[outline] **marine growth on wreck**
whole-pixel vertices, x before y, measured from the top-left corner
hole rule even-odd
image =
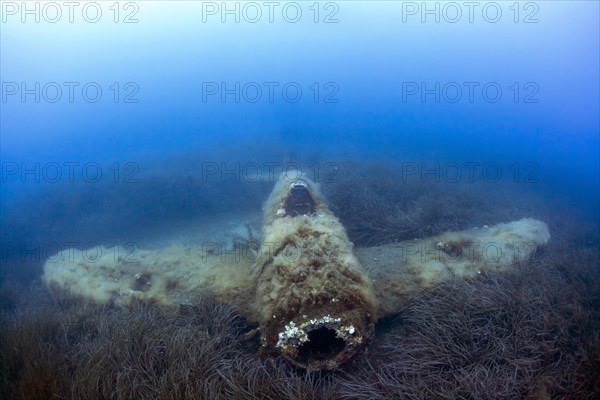
[[[76,299],[126,308],[140,301],[158,304],[167,310],[186,304],[191,304],[207,294],[232,305],[252,324],[257,325],[261,340],[260,354],[264,356],[281,356],[297,367],[313,370],[334,369],[365,349],[373,337],[376,320],[406,308],[412,294],[451,279],[472,279],[491,271],[503,272],[526,259],[551,239],[546,223],[530,218],[457,232],[448,232],[434,237],[355,250],[340,222],[330,210],[317,184],[301,173],[287,173],[280,176],[264,207],[262,241],[259,248],[238,247],[236,251],[223,252],[205,243],[185,246],[177,245],[158,250],[139,250],[133,261],[125,248],[100,248],[99,255],[92,260],[83,250],[67,249],[45,262],[43,279],[56,301]]]

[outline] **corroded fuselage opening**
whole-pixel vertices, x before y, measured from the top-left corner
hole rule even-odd
[[[345,341],[336,335],[336,331],[325,327],[324,327],[308,332],[308,341],[299,346],[297,359],[299,363],[306,364],[310,364],[315,361],[330,360],[335,358],[339,353],[343,351],[346,345]]]
[[[309,189],[303,181],[300,180],[291,185],[288,198],[285,204],[285,209],[286,215],[293,217],[304,215],[312,215],[315,211],[315,202],[310,193]]]

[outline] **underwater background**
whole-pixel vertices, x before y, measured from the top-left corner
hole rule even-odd
[[[598,398],[600,394],[599,212],[600,198],[600,3],[588,1],[425,2],[393,1],[212,2],[206,1],[1,2],[0,46],[1,270],[2,330],[0,395],[9,398],[374,398]],[[136,247],[152,249],[214,237],[223,238],[249,224],[260,231],[261,208],[279,173],[300,169],[318,183],[357,248],[378,245],[530,217],[547,222],[553,239],[516,272],[471,282],[453,282],[418,297],[394,318],[382,321],[368,354],[335,372],[311,373],[296,370],[280,360],[256,358],[254,344],[242,340],[249,327],[230,307],[207,300],[170,317],[145,304],[128,311],[82,304],[54,304],[40,278],[45,260],[66,248],[134,243]],[[210,340],[196,339],[201,330]]]

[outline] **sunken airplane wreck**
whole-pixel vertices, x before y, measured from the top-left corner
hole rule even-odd
[[[261,340],[261,354],[283,357],[296,366],[310,370],[334,369],[364,349],[370,343],[377,319],[397,312],[407,305],[412,294],[450,279],[471,279],[490,271],[508,271],[517,263],[530,257],[537,248],[546,244],[550,238],[546,223],[527,218],[494,226],[458,232],[449,232],[430,238],[355,250],[342,225],[329,209],[316,183],[299,172],[289,179],[290,173],[281,176],[265,204],[262,243],[248,246],[243,256],[235,252],[218,252],[203,245],[193,246],[176,245],[159,250],[138,250],[133,264],[125,257],[126,249],[102,248],[101,258],[90,260],[80,249],[66,249],[45,263],[43,278],[56,301],[81,300],[124,307],[140,302],[152,302],[174,311],[179,305],[192,304],[201,296],[211,294],[220,301],[232,304],[248,321],[257,325]]]

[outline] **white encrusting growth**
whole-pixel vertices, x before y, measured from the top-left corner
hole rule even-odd
[[[139,301],[155,303],[167,307],[176,307],[182,304],[192,304],[196,298],[208,293],[216,295],[220,300],[236,304],[237,300],[248,303],[248,291],[252,288],[249,284],[247,270],[256,256],[247,250],[216,252],[212,246],[200,245],[196,246],[172,246],[159,250],[126,249],[122,247],[107,248],[100,246],[94,249],[94,256],[90,258],[89,250],[66,249],[45,262],[43,279],[53,295],[59,300],[83,299],[98,304],[111,304],[123,307],[132,305]]]
[[[456,232],[448,232],[434,237],[363,249],[357,252],[358,258],[367,269],[375,287],[378,301],[378,314],[381,316],[394,313],[405,305],[409,295],[423,289],[429,289],[445,281],[452,279],[473,279],[485,273],[510,271],[515,265],[530,258],[540,246],[546,245],[551,236],[545,223],[531,218],[525,218],[520,220],[488,227]]]

